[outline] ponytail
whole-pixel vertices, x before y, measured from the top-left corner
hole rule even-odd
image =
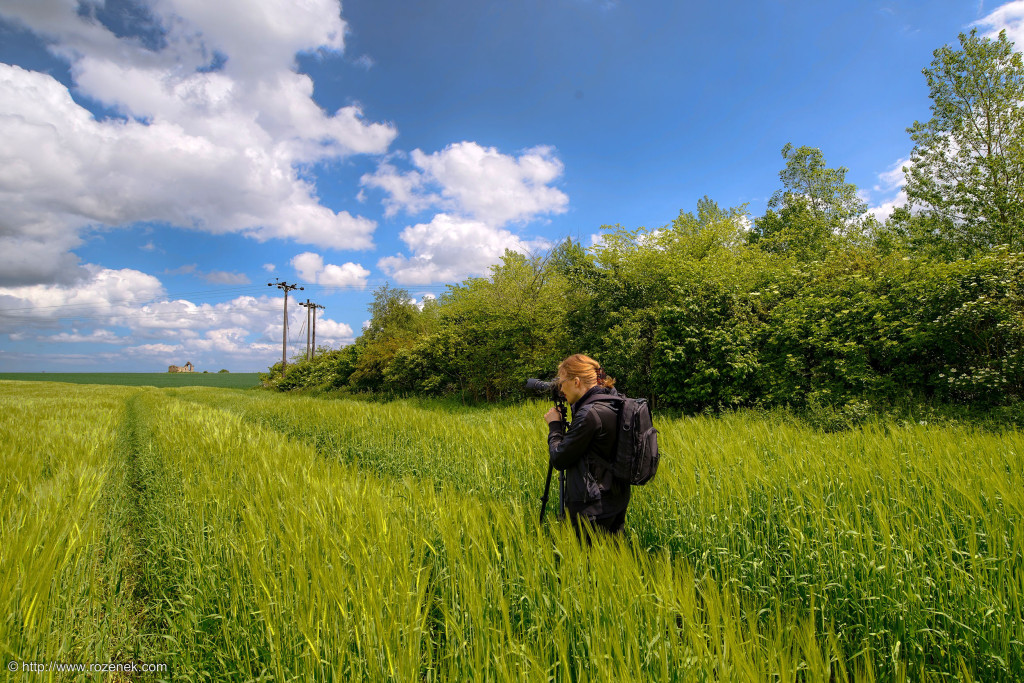
[[[609,376],[597,361],[583,354],[575,354],[563,360],[558,369],[558,376],[564,381],[579,377],[585,386],[598,385],[607,388],[614,387],[615,379]]]

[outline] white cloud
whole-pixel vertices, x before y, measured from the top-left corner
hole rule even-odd
[[[122,225],[151,220],[217,233],[240,233],[259,240],[278,238],[324,247],[359,249],[371,247],[375,221],[322,206],[313,185],[296,170],[304,164],[361,153],[383,154],[397,133],[391,125],[366,122],[356,105],[325,113],[313,99],[312,79],[294,71],[295,53],[312,50],[342,51],[345,27],[337,0],[267,0],[255,6],[245,0],[154,0],[149,6],[153,23],[162,29],[162,45],[147,50],[137,38],[118,38],[95,19],[80,14],[75,0],[13,0],[0,6],[0,15],[45,36],[53,52],[69,61],[77,93],[121,111],[125,120],[98,120],[73,100],[68,88],[48,75],[0,63],[0,200],[6,208],[0,222],[0,285],[54,281],[77,264],[69,252],[81,243],[80,232],[91,224]],[[220,69],[209,70],[213,54],[225,57]],[[15,254],[44,252],[39,258],[20,258]]]
[[[427,154],[417,148],[409,157],[417,170],[402,172],[390,163],[382,163],[375,173],[363,176],[361,184],[386,191],[385,205],[389,216],[401,210],[414,215],[432,207],[499,227],[511,222],[525,222],[543,215],[565,213],[569,197],[550,184],[562,175],[564,167],[552,148],[540,146],[523,151],[518,157],[502,154],[492,147],[485,148],[474,142],[465,141],[453,144],[438,152]]]
[[[39,341],[48,342],[75,343],[122,343],[123,339],[119,337],[111,330],[99,329],[95,329],[89,334],[80,334],[77,329],[72,329],[71,333],[65,332],[45,337],[39,337]]]
[[[47,343],[120,345],[118,352],[112,354],[94,353],[96,362],[116,363],[124,356],[151,361],[157,365],[181,364],[188,359],[223,365],[234,361],[267,366],[274,362],[281,349],[282,301],[278,296],[242,296],[220,303],[198,303],[182,299],[166,299],[163,287],[155,277],[131,269],[113,270],[87,263],[82,270],[88,275],[87,279],[72,285],[37,285],[0,288],[0,333],[8,334],[12,341],[36,340]],[[324,317],[317,319],[317,344],[339,344],[352,342],[354,336],[349,325]],[[289,307],[289,328],[293,343],[305,320],[305,310]]]
[[[234,285],[241,285],[250,284],[251,280],[245,274],[217,270],[206,272],[199,270],[197,263],[183,265],[177,268],[165,270],[163,273],[173,275],[190,274],[207,282],[215,284]]]
[[[438,281],[459,281],[469,276],[485,273],[490,266],[498,262],[507,248],[524,254],[545,246],[539,242],[527,242],[507,230],[492,227],[482,222],[455,217],[442,213],[435,216],[431,222],[408,227],[399,235],[411,252],[410,256],[398,255],[382,258],[377,265],[401,284],[425,284]]]
[[[908,201],[908,197],[905,191],[901,189],[895,197],[886,201],[881,202],[878,206],[870,207],[867,212],[872,215],[879,221],[883,223],[891,216],[894,210],[907,205]]]
[[[70,284],[32,285],[0,288],[0,334],[27,328],[54,328],[63,318],[76,317],[110,320],[130,315],[141,303],[161,296],[164,292],[162,285],[155,277],[130,269],[114,270],[88,264],[81,269],[86,279]]]
[[[503,225],[509,222],[530,220],[539,215],[566,212],[569,197],[557,189],[547,185],[562,175],[563,166],[550,147],[537,147],[526,151],[516,158],[498,153],[494,148],[484,148],[473,142],[462,142],[430,155],[426,155],[416,149],[412,154],[413,162],[441,185],[443,197],[452,201],[463,213],[493,225]]]
[[[227,54],[233,70],[257,77],[261,71],[290,65],[296,53],[318,48],[339,51],[343,50],[346,25],[340,15],[340,3],[336,0],[260,0],[259,4],[247,0],[154,0],[154,11],[168,24],[182,22],[185,28],[176,32],[183,38],[201,37],[208,47]]]
[[[342,265],[325,264],[321,255],[311,252],[305,252],[294,257],[291,263],[302,282],[318,284],[329,287],[352,287],[365,288],[370,271],[355,263],[349,262]]]
[[[354,341],[355,336],[350,325],[342,323],[326,318],[318,318],[315,329],[317,340],[317,346],[324,345],[348,344]]]
[[[124,348],[123,352],[131,356],[137,357],[141,356],[143,357],[158,358],[167,363],[172,364],[168,360],[177,360],[183,353],[183,347],[179,344],[143,344],[145,345],[129,346]]]
[[[410,300],[410,303],[416,306],[419,310],[423,310],[427,302],[430,301],[436,300],[436,295],[429,293],[424,293],[421,298],[418,300],[414,298]]]
[[[222,271],[211,271],[200,276],[208,282],[216,284],[236,285],[251,284],[250,280],[245,274]]]
[[[266,272],[271,273],[275,272],[276,268],[276,265],[271,263],[265,263],[262,267]]]
[[[1024,51],[1024,0],[1015,0],[1004,4],[973,24],[974,25],[989,29],[984,35],[992,38],[996,37],[1001,30],[1006,30],[1008,38],[1014,42],[1017,51]]]
[[[565,213],[569,198],[552,184],[562,175],[563,166],[551,147],[534,147],[515,156],[501,154],[494,148],[485,148],[474,142],[459,142],[431,155],[415,149],[409,157],[414,169],[401,171],[392,162],[398,155],[380,165],[375,173],[364,175],[361,180],[363,187],[383,190],[386,215],[392,216],[402,211],[415,215],[430,209],[441,209],[429,222],[409,226],[399,235],[412,253],[386,257],[378,260],[378,267],[403,284],[423,284],[440,281],[453,281],[485,273],[489,267],[499,261],[506,248],[525,253],[547,245],[541,240],[527,241],[503,227],[511,223],[523,223],[547,215]]]
[[[879,183],[873,187],[875,191],[886,192],[891,192],[903,187],[905,184],[905,176],[903,168],[910,164],[910,157],[897,160],[887,171],[883,172],[878,175]]]
[[[872,215],[879,221],[884,223],[892,214],[895,209],[904,206],[908,203],[908,197],[904,189],[905,183],[905,174],[903,169],[910,165],[910,158],[906,157],[897,161],[884,172],[878,174],[879,183],[874,186],[874,191],[889,196],[880,201],[877,205],[869,207],[868,213]]]
[[[384,198],[385,214],[389,218],[402,211],[411,214],[417,214],[443,202],[440,194],[430,192],[426,190],[427,180],[423,173],[416,171],[402,172],[389,163],[383,162],[373,174],[365,174],[360,181],[363,186],[384,190],[388,195]],[[360,190],[361,201],[365,201],[365,193]]]

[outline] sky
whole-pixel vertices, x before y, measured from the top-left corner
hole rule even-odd
[[[277,280],[303,287],[289,294],[289,357],[306,349],[307,300],[318,303],[317,344],[336,348],[352,342],[366,323],[374,290],[385,283],[406,289],[417,304],[467,277],[485,275],[507,249],[537,254],[568,237],[593,244],[606,224],[657,229],[708,196],[724,207],[745,205],[752,218],[762,214],[779,181],[785,143],[821,148],[828,165],[842,168],[880,219],[905,199],[901,169],[913,149],[906,127],[931,117],[923,69],[935,50],[975,27],[985,35],[1002,30],[1024,47],[1024,0],[1001,4],[964,0],[837,2],[786,0],[699,3],[610,0],[344,0],[0,0],[0,372],[160,372],[190,360],[198,371],[260,372],[281,358],[284,297]]]

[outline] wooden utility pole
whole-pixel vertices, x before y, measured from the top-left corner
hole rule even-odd
[[[315,357],[316,345],[316,309],[325,309],[325,306],[317,304],[312,304],[313,308],[313,315],[312,330],[313,340],[312,353]]]
[[[305,289],[297,284],[290,284],[277,280],[273,283],[268,283],[268,286],[276,286],[284,292],[284,306],[283,329],[282,354],[282,376],[284,375],[287,364],[287,346],[288,324],[287,310],[288,300],[288,292],[296,289],[301,290]]]
[[[310,313],[316,305],[310,302],[308,298],[305,302],[299,302],[299,305],[305,307],[307,311],[307,321],[306,325],[307,333],[307,337],[306,360],[308,361],[312,359],[310,343],[311,335]]]

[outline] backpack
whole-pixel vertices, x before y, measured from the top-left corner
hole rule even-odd
[[[632,485],[644,485],[655,476],[660,460],[657,444],[657,431],[653,426],[652,417],[647,400],[642,398],[636,399],[620,396],[602,396],[599,400],[620,402],[618,414],[618,435],[614,462],[610,464],[615,477],[628,482]]]

